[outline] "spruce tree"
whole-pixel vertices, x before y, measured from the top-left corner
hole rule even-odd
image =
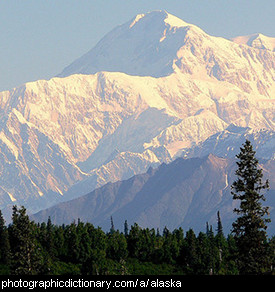
[[[223,228],[220,216],[220,212],[218,210],[217,215],[217,235],[222,236],[223,236]]]
[[[198,262],[197,247],[197,239],[193,229],[190,228],[186,233],[185,241],[185,245],[183,249],[182,248],[183,255],[184,253],[183,263],[186,269],[186,273],[191,274],[195,274],[197,271]]]
[[[216,265],[216,269],[218,274],[222,274],[226,273],[226,263],[227,265],[226,259],[228,256],[228,244],[223,232],[223,228],[220,215],[220,213],[218,210],[217,215],[217,233],[215,237],[216,247],[218,250],[218,259]]]
[[[205,234],[207,233],[199,232],[197,239],[197,251],[198,263],[196,273],[201,274],[208,274],[212,267],[211,266],[211,254],[210,249],[211,249],[209,237]]]
[[[68,257],[68,261],[75,264],[79,260],[80,246],[80,240],[79,235],[77,231],[77,227],[75,223],[76,222],[74,222],[69,225],[68,226],[65,233],[65,238],[69,254],[67,255]]]
[[[111,219],[110,217],[111,220],[111,223],[110,232],[112,235],[115,231],[115,229],[113,219],[111,215]]]
[[[8,232],[7,228],[5,225],[5,221],[2,214],[1,209],[0,212],[0,263],[7,265],[10,263],[10,246]]]
[[[13,206],[12,222],[10,238],[12,256],[11,263],[11,270],[13,274],[20,275],[30,275],[39,274],[41,270],[42,266],[42,257],[37,247],[37,243],[34,232],[35,228],[34,223],[30,221],[28,216],[26,213],[26,209],[22,206],[18,211],[17,206]]]
[[[129,232],[128,224],[127,220],[125,220],[124,225],[124,233],[125,237],[127,237]]]
[[[106,254],[107,252],[107,257],[116,261],[119,262],[127,257],[127,242],[125,236],[118,231],[113,231],[115,232],[111,233],[108,234],[107,247]]]
[[[77,232],[80,239],[79,242],[79,261],[80,263],[84,263],[88,260],[91,255],[91,239],[89,235],[87,225],[86,226],[83,222],[79,222],[77,226]]]
[[[232,231],[235,236],[238,250],[238,267],[241,274],[259,274],[264,271],[268,259],[267,258],[266,245],[267,237],[266,233],[267,223],[271,221],[265,216],[268,215],[268,207],[263,207],[262,202],[265,198],[261,191],[268,188],[268,181],[262,182],[263,174],[261,169],[258,169],[258,161],[255,157],[255,152],[250,141],[246,140],[240,149],[240,153],[236,157],[238,158],[237,165],[238,167],[235,173],[237,176],[237,180],[233,182],[231,191],[234,200],[239,200],[239,208],[235,208],[234,211],[239,216],[232,225]]]
[[[54,239],[53,228],[53,226],[50,217],[48,217],[48,219],[46,229],[46,248],[49,254],[49,256],[53,258],[55,253]]]

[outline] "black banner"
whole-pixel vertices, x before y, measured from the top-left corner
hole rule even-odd
[[[140,275],[142,276],[0,276],[0,287],[1,291],[6,291],[9,289],[22,289],[32,291],[47,291],[53,289],[75,289],[94,289],[115,290],[126,288],[152,289],[157,288],[168,289],[184,289],[188,291],[195,288],[202,289],[219,287],[220,288],[236,288],[240,284],[245,284],[247,287],[261,284],[268,285],[275,279],[274,276],[146,276]]]

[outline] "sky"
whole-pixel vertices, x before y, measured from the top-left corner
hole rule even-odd
[[[211,35],[229,38],[241,35],[247,35],[255,33],[260,33],[275,38],[275,0],[0,0],[0,91],[7,90],[17,87],[27,82],[42,79],[49,79],[59,73],[68,65],[88,51],[107,33],[115,27],[132,19],[137,14],[144,13],[154,10],[165,10],[189,23],[195,24]]]

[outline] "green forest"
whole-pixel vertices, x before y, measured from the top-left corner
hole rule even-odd
[[[232,232],[225,237],[220,214],[217,211],[217,226],[210,226],[206,222],[206,229],[196,234],[191,228],[185,232],[181,227],[174,230],[141,228],[138,224],[129,225],[125,219],[123,232],[116,230],[111,216],[110,219],[110,230],[106,232],[90,223],[79,220],[68,225],[53,225],[50,217],[47,222],[39,223],[30,220],[24,207],[13,206],[12,223],[7,226],[0,210],[0,274],[5,275],[228,275],[251,274],[274,274],[275,252],[275,236],[269,238],[266,233],[267,225],[271,221],[267,218],[268,212],[268,207],[263,207],[261,202],[265,200],[262,190],[268,189],[268,181],[262,183],[262,171],[258,167],[258,162],[250,142],[246,141],[238,157],[236,174],[237,178],[232,187],[232,199],[241,201],[239,207],[233,211],[239,216],[232,225]]]
[[[120,232],[111,227],[109,232],[103,232],[101,228],[96,228],[90,223],[74,222],[69,225],[56,226],[52,224],[50,218],[47,223],[37,224],[29,220],[24,207],[18,209],[14,206],[13,223],[7,227],[3,225],[3,217],[1,221],[0,237],[1,241],[1,274],[12,274],[27,275],[32,274],[55,275],[159,275],[219,274],[239,274],[237,259],[238,259],[238,250],[234,236],[230,235],[225,237],[222,231],[221,221],[218,225],[219,227],[215,233],[211,227],[206,227],[206,231],[196,235],[192,229],[185,232],[180,228],[170,231],[165,228],[162,233],[154,229],[142,228],[135,224],[128,229],[126,220],[124,232]],[[274,250],[275,242],[274,237],[264,243],[267,255],[265,264],[261,266],[259,273],[272,273],[271,267],[274,260]]]

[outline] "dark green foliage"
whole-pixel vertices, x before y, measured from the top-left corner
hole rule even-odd
[[[79,222],[77,226],[77,231],[79,239],[79,245],[78,249],[79,251],[78,262],[82,264],[83,263],[84,263],[90,258],[92,251],[91,243],[91,239],[89,235],[87,225],[86,226],[83,222]]]
[[[260,274],[264,272],[268,269],[267,236],[266,234],[267,224],[270,220],[265,216],[268,215],[268,207],[263,207],[262,202],[265,198],[261,191],[268,188],[268,181],[263,183],[262,180],[263,174],[261,169],[258,169],[258,161],[255,157],[255,152],[250,142],[247,139],[237,156],[238,160],[237,164],[238,168],[236,171],[237,179],[232,185],[232,194],[234,200],[239,200],[240,204],[239,208],[235,208],[234,210],[239,216],[233,224],[233,229],[232,231],[235,236],[238,250],[238,266],[241,274]]]
[[[122,260],[126,259],[128,254],[127,247],[127,242],[125,236],[117,231],[113,231],[112,233],[108,234],[107,239],[107,246],[106,253],[107,257],[114,260],[115,261],[119,262]]]
[[[127,220],[125,220],[124,227],[124,234],[126,238],[128,236],[129,228],[128,229],[128,224]]]
[[[221,220],[220,216],[220,212],[218,210],[217,215],[217,233],[219,236],[223,236],[223,229]]]
[[[31,275],[38,274],[43,270],[43,265],[41,257],[40,246],[37,242],[35,236],[35,227],[34,223],[30,221],[28,216],[26,214],[26,210],[23,206],[19,211],[15,205],[13,209],[12,219],[13,223],[10,229],[10,235],[9,233],[11,248],[11,273],[19,275]]]
[[[65,238],[66,248],[68,252],[68,260],[73,263],[77,263],[79,259],[80,253],[80,236],[78,232],[77,231],[77,227],[75,223],[73,223],[68,226],[67,227],[65,231]]]
[[[55,254],[54,241],[54,232],[52,223],[50,218],[48,218],[48,220],[46,228],[45,239],[46,239],[45,246],[47,251],[49,255],[49,256],[53,258]]]
[[[127,261],[127,270],[128,274],[135,275],[171,275],[182,274],[182,272],[181,268],[177,266],[164,263],[157,264],[152,262],[141,262],[137,259],[131,258]]]
[[[110,233],[114,233],[115,231],[115,229],[113,219],[111,215],[111,222]]]
[[[185,241],[182,250],[183,257],[183,261],[184,269],[185,267],[187,273],[193,273],[193,271],[197,269],[198,262],[197,247],[197,239],[195,234],[193,230],[191,228],[188,232],[187,230]]]
[[[6,225],[5,227],[5,223],[1,210],[0,211],[0,264],[2,264],[6,265],[10,264],[10,247],[8,231]]]
[[[51,275],[81,275],[81,272],[80,265],[73,264],[69,262],[68,263],[59,261],[56,261],[52,264],[51,269]]]
[[[50,218],[47,223],[35,224],[29,220],[24,208],[18,210],[14,206],[13,223],[8,227],[1,228],[8,231],[8,243],[11,242],[11,263],[7,262],[0,265],[0,274],[21,274],[80,275],[137,274],[152,275],[185,274],[239,274],[237,265],[238,253],[235,237],[231,235],[225,238],[221,229],[221,218],[218,214],[217,234],[214,233],[211,226],[206,233],[200,232],[197,236],[191,228],[185,234],[181,227],[172,231],[164,228],[161,236],[159,230],[142,228],[137,224],[132,225],[127,235],[117,230],[106,233],[100,228],[95,228],[91,223],[84,223],[79,220],[68,225],[56,226],[52,224]],[[270,274],[272,265],[274,266],[274,238],[266,243],[268,247]]]

